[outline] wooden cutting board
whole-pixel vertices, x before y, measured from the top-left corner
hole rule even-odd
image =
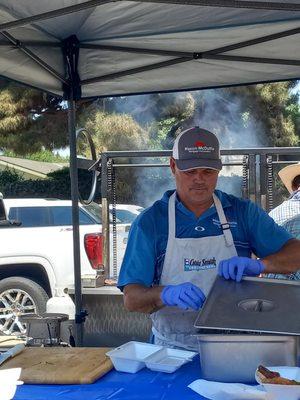
[[[5,351],[10,348],[18,344],[24,343],[25,345],[25,340],[18,339],[16,336],[0,335],[0,347],[1,351]]]
[[[22,369],[20,380],[25,383],[36,384],[87,384],[92,383],[112,369],[113,365],[105,353],[111,349],[107,348],[80,348],[58,347],[33,348],[28,347],[11,359],[5,362],[1,365],[0,370],[3,369],[21,367]]]

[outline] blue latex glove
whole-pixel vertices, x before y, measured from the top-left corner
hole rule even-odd
[[[161,299],[164,305],[171,306],[176,306],[182,309],[186,310],[189,308],[197,310],[201,307],[205,300],[205,296],[201,290],[201,289],[191,283],[187,282],[182,284],[176,285],[168,285],[162,290],[161,295]]]
[[[218,274],[228,280],[231,279],[237,282],[241,281],[243,275],[256,276],[263,272],[265,268],[263,262],[257,259],[253,259],[246,257],[242,257],[236,256],[226,260],[222,260],[219,264],[218,269]]]

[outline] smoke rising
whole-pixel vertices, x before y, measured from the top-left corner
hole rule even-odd
[[[230,149],[264,147],[267,143],[265,134],[261,124],[257,121],[253,120],[249,111],[245,109],[237,96],[231,96],[228,90],[207,90],[203,96],[204,99],[202,107],[197,108],[194,118],[194,124],[215,133],[219,140],[221,149]],[[241,197],[242,175],[242,167],[238,166],[224,166],[220,174],[217,188],[231,194]],[[243,161],[241,156],[227,156],[223,158],[223,163],[230,162],[234,163]]]
[[[232,95],[230,90],[221,89],[223,90],[210,90],[192,93],[196,104],[193,117],[186,120],[181,124],[182,130],[192,126],[197,126],[206,129],[215,133],[220,142],[221,148],[228,149],[262,147],[267,144],[266,136],[260,123],[252,119],[250,111],[246,109],[239,99],[237,95]],[[176,187],[170,169],[165,168],[138,168],[137,175],[137,191],[134,196],[137,202],[144,206],[148,206],[161,197],[165,191]],[[155,102],[158,98],[154,96],[140,95],[126,98],[126,101],[119,101],[116,106],[116,111],[121,112],[129,113],[141,124],[147,128],[151,122],[155,121],[159,115],[160,111],[155,106]],[[223,166],[218,183],[218,188],[239,197],[241,196],[242,171],[242,167],[238,166],[233,166],[229,167]],[[236,162],[242,159],[240,156],[231,156],[223,159],[223,162]],[[169,164],[167,159],[153,160],[148,159],[144,162],[156,163],[160,162]],[[159,104],[161,104],[164,94],[159,95]],[[168,145],[171,150],[173,138]]]

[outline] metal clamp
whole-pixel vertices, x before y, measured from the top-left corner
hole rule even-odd
[[[75,322],[76,324],[80,324],[84,322],[85,322],[86,316],[88,316],[88,312],[85,310],[81,310],[79,314],[75,314]]]
[[[230,226],[228,222],[221,224],[221,227],[223,231],[226,230],[230,229]]]

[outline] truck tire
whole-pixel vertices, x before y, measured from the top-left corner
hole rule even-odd
[[[22,277],[9,277],[0,281],[0,334],[14,335],[23,334],[26,332],[26,325],[19,320],[19,316],[28,313],[37,313],[37,314],[45,312],[46,308],[46,303],[49,297],[44,289],[37,283],[29,279]]]

